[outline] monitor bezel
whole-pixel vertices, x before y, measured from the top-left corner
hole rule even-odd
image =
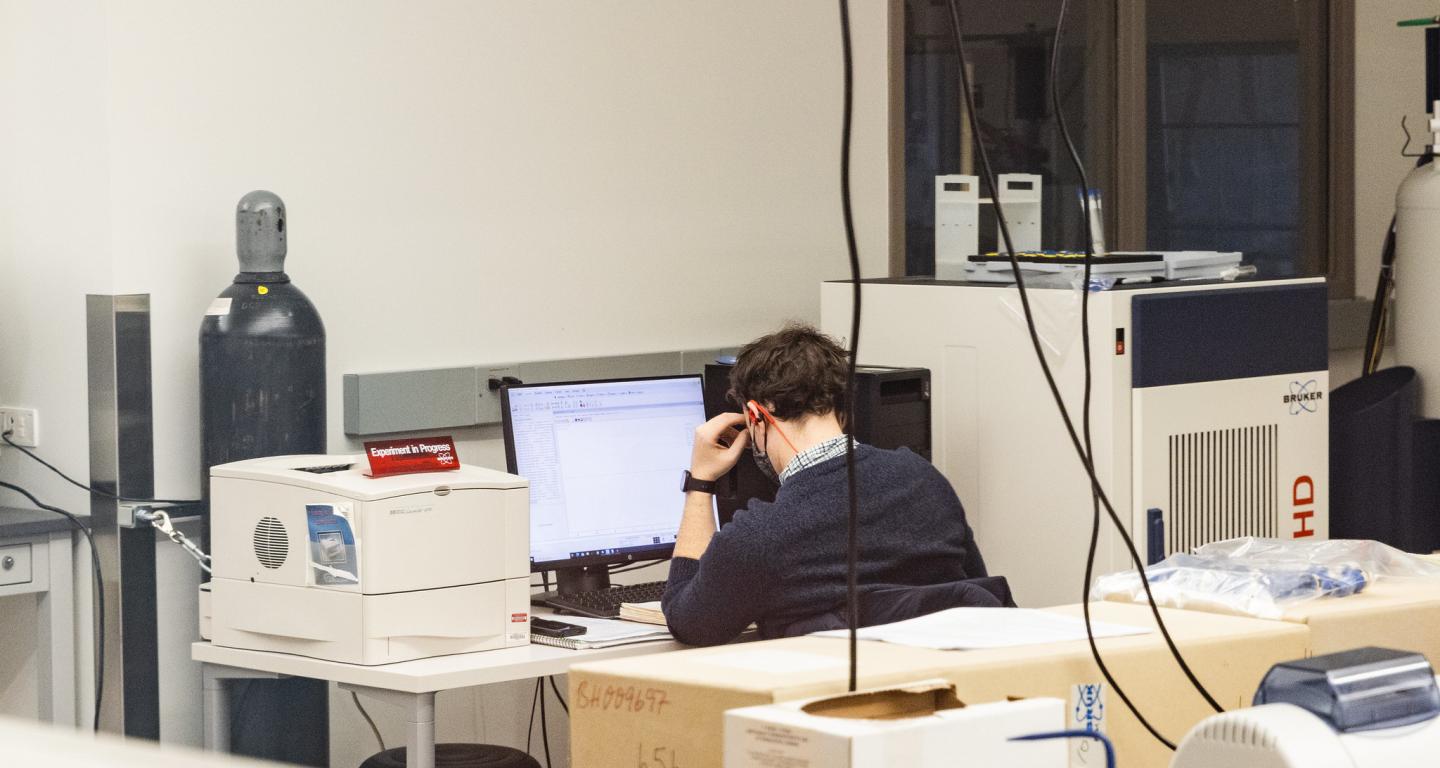
[[[502,425],[508,473],[519,475],[518,469],[509,394],[512,389],[532,389],[544,387],[577,386],[596,384],[620,384],[639,381],[694,380],[699,383],[702,418],[705,418],[703,374],[673,374],[671,375],[627,377],[623,378],[538,382],[502,386],[500,390]],[[544,561],[531,560],[531,573],[599,565],[616,565],[653,560],[666,560],[673,557],[674,541],[623,553]],[[677,475],[675,482],[677,493],[675,524],[678,532],[685,496],[680,491],[683,476]]]

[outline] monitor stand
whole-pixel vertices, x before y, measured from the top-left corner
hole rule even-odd
[[[547,605],[549,600],[558,596],[608,589],[611,585],[609,575],[609,566],[604,564],[565,568],[556,569],[556,590],[532,594],[531,605]]]

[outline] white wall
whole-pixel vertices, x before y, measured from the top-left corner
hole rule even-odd
[[[233,206],[246,191],[266,187],[284,196],[290,213],[290,274],[315,302],[327,323],[331,449],[353,449],[342,433],[340,375],[351,372],[717,346],[744,341],[792,317],[818,319],[818,281],[846,274],[837,177],[841,71],[835,3],[824,0],[725,3],[461,2],[383,0],[232,3],[0,0],[0,147],[0,285],[0,400],[41,409],[43,453],[83,475],[86,461],[83,300],[86,291],[151,293],[157,494],[180,498],[198,492],[197,331],[204,308],[235,272]],[[885,6],[878,2],[854,2],[857,91],[853,177],[858,232],[866,275],[883,274],[887,247]],[[523,690],[457,702],[441,721],[447,736],[491,739],[523,743],[523,732],[496,714],[527,703]],[[350,708],[336,707],[335,765],[354,765],[372,746]],[[6,454],[0,471],[79,509],[85,499]],[[503,459],[493,429],[457,434],[466,461],[495,465]],[[198,711],[167,705],[166,739],[192,740]],[[194,674],[186,663],[166,657],[168,680]],[[161,647],[181,647],[187,625]]]
[[[1425,140],[1425,34],[1422,28],[1397,28],[1397,20],[1435,16],[1438,5],[1432,0],[1385,0],[1385,2],[1355,2],[1356,24],[1355,88],[1356,295],[1372,297],[1380,263],[1380,253],[1394,210],[1396,190],[1416,160],[1400,156],[1405,137],[1400,126],[1401,115],[1409,115],[1408,125],[1416,141],[1410,151],[1418,151]]]
[[[107,111],[105,107],[105,32],[97,1],[70,0],[54,3],[0,0],[0,131],[0,354],[0,404],[39,408],[40,430],[47,454],[63,466],[84,475],[88,456],[85,365],[84,293],[110,290],[112,267],[109,248]],[[88,511],[88,497],[9,448],[0,450],[0,476],[29,488],[44,500],[78,512]],[[0,505],[25,503],[7,492]]]
[[[44,451],[60,465],[85,477],[88,452],[86,399],[84,293],[110,290],[112,266],[109,256],[107,136],[105,98],[106,37],[99,3],[92,0],[58,0],[50,3],[0,0],[0,405],[38,408]],[[0,600],[0,713],[36,714],[35,598],[26,596]],[[82,514],[88,512],[88,497],[10,448],[0,449],[0,478],[24,486],[46,502]],[[79,615],[89,616],[88,549],[75,552]],[[79,669],[82,702],[93,699],[88,660]],[[0,506],[29,506],[23,497],[0,491]],[[90,642],[89,626],[77,626],[81,644]]]
[[[331,447],[343,448],[339,375],[348,372],[724,345],[761,333],[784,317],[817,315],[816,281],[845,272],[836,178],[840,75],[834,3],[797,3],[363,3],[117,4],[109,12],[111,199],[117,290],[154,293],[156,408],[157,486],[169,494],[197,488],[196,333],[203,308],[234,272],[232,205],[247,190],[265,186],[285,196],[290,216],[290,274],[317,304],[329,327]],[[859,230],[871,275],[884,269],[887,242],[883,9],[860,4],[862,70],[855,177]]]

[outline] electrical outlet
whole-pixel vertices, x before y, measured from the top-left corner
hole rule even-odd
[[[27,447],[38,447],[38,412],[34,409],[3,407],[0,411],[0,433],[10,432],[9,439],[17,445]]]

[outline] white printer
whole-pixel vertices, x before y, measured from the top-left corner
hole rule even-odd
[[[342,662],[371,665],[529,644],[529,488],[525,478],[464,464],[458,470],[379,477],[366,476],[364,457],[311,455],[261,458],[216,466],[211,469],[212,641],[221,646],[290,653]]]

